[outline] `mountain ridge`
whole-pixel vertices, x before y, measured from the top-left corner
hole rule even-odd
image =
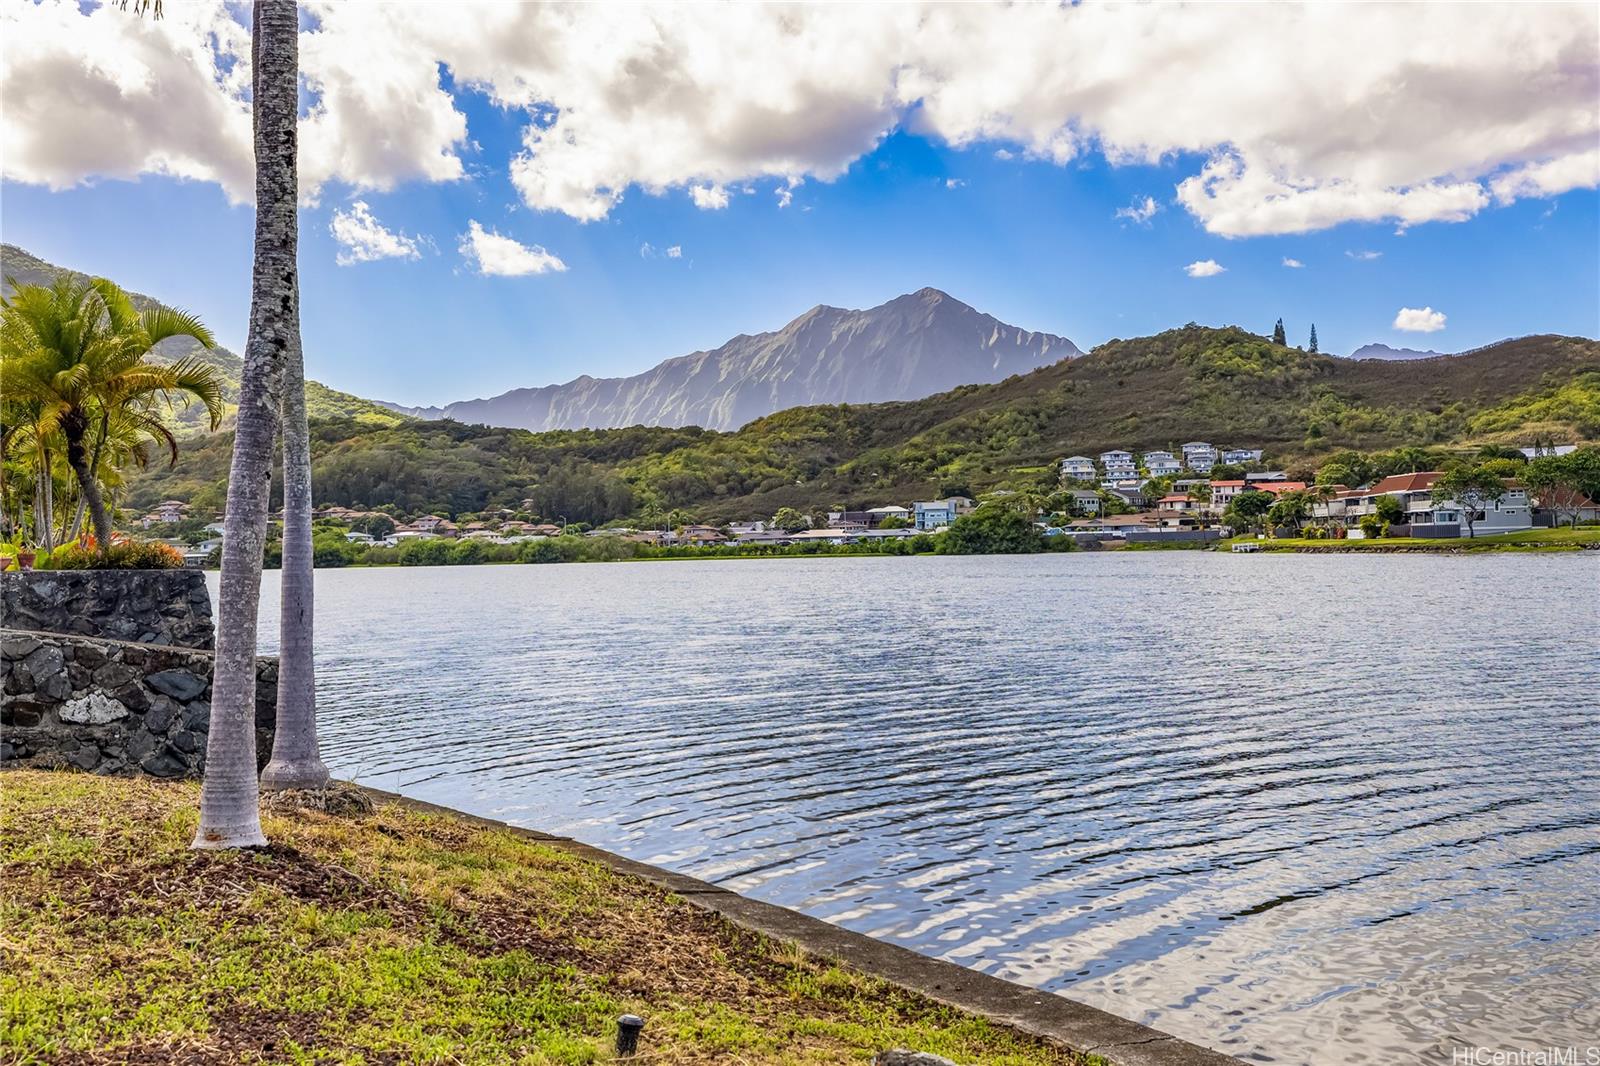
[[[991,383],[1083,354],[1069,338],[1009,325],[937,289],[928,286],[864,310],[817,304],[775,331],[736,335],[720,346],[668,358],[637,374],[615,377],[578,376],[564,383],[513,389],[497,395],[438,406],[410,407],[381,401],[387,408],[409,416],[533,430],[613,428],[637,424],[730,430],[782,409],[825,403],[857,403],[920,399],[962,385]]]

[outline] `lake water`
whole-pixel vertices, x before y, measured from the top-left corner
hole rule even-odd
[[[1448,1062],[1455,1046],[1593,1045],[1600,1023],[1600,556],[1234,556],[1209,553],[1083,553],[1034,557],[817,559],[318,571],[318,656],[325,756],[338,775],[593,843],[999,976],[1040,986],[1252,1060],[1291,1063]],[[268,577],[266,643],[276,644],[275,574]]]

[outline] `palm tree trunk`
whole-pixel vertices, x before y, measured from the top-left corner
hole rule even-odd
[[[282,380],[297,321],[297,8],[293,0],[258,0],[252,10],[253,109],[256,174],[256,212],[251,308],[226,505],[212,709],[196,848],[233,848],[265,844],[259,821],[255,731],[255,661],[260,584]]]
[[[41,454],[39,509],[35,525],[35,538],[47,553],[54,548],[53,530],[54,506],[53,459],[48,449],[42,449]]]
[[[281,571],[280,657],[275,740],[271,760],[262,773],[261,786],[264,790],[317,789],[327,786],[329,773],[320,756],[317,734],[313,642],[313,611],[314,585],[311,522],[312,498],[308,421],[304,391],[303,354],[297,320],[288,325],[292,338],[287,354],[281,409],[284,482],[284,522]]]
[[[88,508],[100,552],[105,552],[111,545],[112,525],[94,473],[90,468],[88,456],[80,436],[67,437],[67,462],[79,482],[80,502]]]

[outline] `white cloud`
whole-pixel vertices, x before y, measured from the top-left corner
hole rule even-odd
[[[1379,251],[1369,250],[1353,251],[1355,250],[1346,250],[1345,255],[1349,258],[1359,261],[1374,261],[1382,257],[1383,253]]]
[[[949,178],[945,180],[945,187],[952,190],[966,186],[967,182],[963,179],[957,178]]]
[[[1218,275],[1227,270],[1213,259],[1207,259],[1188,264],[1184,269],[1188,276],[1192,278],[1200,278]]]
[[[493,230],[486,230],[475,220],[470,220],[468,233],[462,235],[458,249],[480,274],[488,276],[516,276],[566,271],[566,264],[558,257],[539,246],[526,246]]]
[[[1118,209],[1114,214],[1115,218],[1126,219],[1136,224],[1146,224],[1161,208],[1153,197],[1146,196],[1141,200],[1136,198],[1130,206]]]
[[[692,200],[696,207],[702,210],[718,210],[726,208],[730,201],[729,195],[726,189],[720,185],[691,185],[689,189]]]
[[[382,190],[401,182],[461,180],[471,145],[463,106],[440,80],[526,118],[519,152],[481,164],[505,168],[526,205],[589,221],[606,217],[632,188],[654,195],[681,188],[704,210],[725,207],[729,189],[771,179],[781,206],[800,180],[832,181],[897,128],[957,146],[1059,164],[1096,152],[1115,164],[1204,159],[1177,187],[1177,201],[1211,233],[1232,237],[1305,232],[1352,220],[1407,225],[1468,219],[1491,204],[1600,185],[1600,10],[1593,5],[857,5],[537,5],[491,0],[425,5],[308,2],[300,55],[310,101],[302,132],[302,182],[308,197],[329,181]],[[161,23],[67,0],[0,5],[0,34],[6,38],[0,147],[6,177],[60,188],[94,177],[160,173],[219,183],[238,201],[251,197],[247,33],[221,0],[171,5]]]
[[[335,255],[338,265],[344,266],[390,258],[416,259],[420,257],[419,241],[415,238],[387,229],[373,216],[367,203],[356,200],[349,211],[334,210],[330,224],[330,231],[342,249]]]
[[[1282,258],[1282,266],[1294,269],[1299,269],[1304,267],[1304,263],[1296,258],[1288,257]]]
[[[1392,328],[1400,331],[1430,333],[1439,331],[1445,328],[1447,316],[1443,313],[1435,311],[1430,307],[1418,308],[1400,308],[1392,324]]]
[[[647,259],[681,259],[683,254],[681,245],[674,245],[663,248],[659,248],[646,241],[640,248],[640,257]]]
[[[997,160],[1008,161],[1015,159],[1015,153],[1008,149],[1004,148],[999,148],[994,152],[994,156]]]

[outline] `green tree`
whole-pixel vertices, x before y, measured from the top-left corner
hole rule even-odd
[[[1275,497],[1270,493],[1254,490],[1245,490],[1233,498],[1224,516],[1224,520],[1234,528],[1256,529],[1275,502]]]
[[[186,394],[204,402],[214,429],[222,415],[221,383],[214,368],[192,356],[167,365],[151,361],[155,347],[167,339],[186,336],[209,348],[215,341],[198,317],[162,306],[139,312],[125,292],[107,279],[78,280],[64,276],[48,286],[24,285],[0,302],[0,352],[9,429],[27,419],[29,435],[37,442],[58,441],[88,512],[101,550],[109,547],[113,530],[97,467],[115,429],[139,431],[175,450],[174,439],[162,420],[162,412]]]
[[[1306,491],[1288,491],[1279,495],[1267,512],[1267,520],[1273,527],[1288,526],[1298,532],[1310,515],[1311,497]]]
[[[1274,327],[1272,339],[1274,344],[1281,346],[1287,346],[1286,337],[1286,333],[1283,321],[1280,317]]]
[[[782,507],[774,514],[769,524],[773,527],[786,533],[793,533],[809,529],[811,524],[809,517],[790,507]]]
[[[1470,538],[1475,538],[1475,525],[1488,505],[1500,500],[1505,494],[1505,483],[1499,475],[1481,466],[1461,465],[1447,471],[1434,483],[1431,496],[1435,504],[1453,502],[1461,508],[1463,523],[1467,526]]]
[[[1402,524],[1406,518],[1404,506],[1398,497],[1390,494],[1384,494],[1376,498],[1374,505],[1374,514],[1387,525]]]
[[[897,529],[908,528],[910,524],[909,520],[902,516],[891,514],[880,521],[877,528],[884,529]]]
[[[1554,524],[1559,525],[1564,514],[1576,528],[1580,509],[1585,499],[1600,495],[1600,448],[1590,447],[1576,450],[1564,456],[1542,455],[1528,462],[1522,476],[1532,495],[1537,498],[1541,506],[1552,513]]]
[[[939,554],[1012,554],[1040,552],[1046,549],[1045,539],[1038,528],[1017,507],[998,502],[988,502],[957,518],[937,540]]]
[[[1314,354],[1319,352],[1318,340],[1315,326],[1313,322],[1310,329],[1310,336],[1307,351]]]

